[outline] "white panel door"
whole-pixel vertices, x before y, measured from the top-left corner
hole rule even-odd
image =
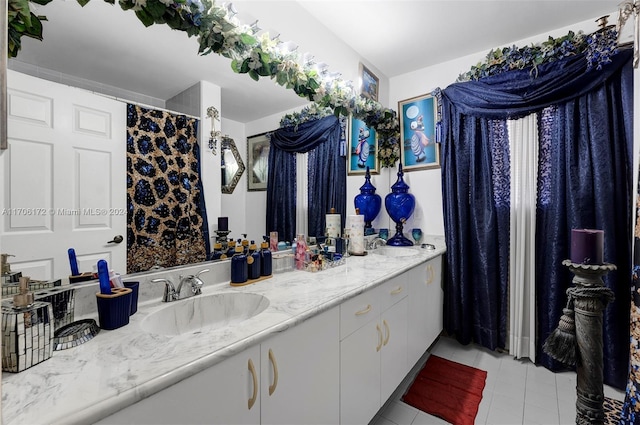
[[[99,258],[107,260],[111,269],[122,273],[126,272],[126,108],[124,103],[85,91],[8,70],[8,149],[0,153],[0,173],[2,180],[0,187],[0,235],[2,239],[2,252],[15,255],[10,260],[13,270],[36,279],[57,279],[70,275],[68,248],[76,249],[80,272],[91,271]],[[124,240],[120,243],[107,243],[120,234]]]

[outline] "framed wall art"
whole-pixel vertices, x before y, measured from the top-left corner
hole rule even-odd
[[[440,167],[439,146],[435,141],[435,137],[437,117],[437,101],[430,93],[398,102],[398,110],[400,122],[401,149],[400,158],[403,166],[403,170],[408,171],[423,169],[436,168]]]
[[[378,138],[375,129],[369,127],[362,121],[350,116],[348,130],[348,175],[365,174],[367,165],[371,174],[378,174],[379,170],[378,165]]]
[[[379,84],[379,79],[367,68],[361,63],[360,64],[361,93],[362,96],[370,99],[376,101],[378,100]]]
[[[248,191],[263,191],[267,189],[268,173],[268,163],[270,142],[266,132],[258,135],[251,136],[247,138],[247,168],[248,172],[247,177],[248,187]]]

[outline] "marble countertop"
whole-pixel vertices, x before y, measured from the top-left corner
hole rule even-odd
[[[158,298],[140,304],[137,313],[131,317],[128,325],[112,331],[103,330],[89,342],[67,350],[55,351],[50,359],[20,373],[2,373],[2,424],[21,424],[93,423],[177,382],[202,371],[266,339],[270,336],[304,321],[396,276],[409,268],[425,262],[445,252],[444,237],[426,236],[422,242],[435,244],[436,250],[429,250],[414,246],[415,255],[392,257],[371,253],[363,257],[353,256],[346,259],[346,264],[317,273],[294,271],[276,274],[271,278],[243,287],[232,287],[227,283],[207,284],[206,274],[202,275],[205,284],[203,295],[226,292],[245,292],[265,295],[271,304],[261,313],[238,324],[196,335],[190,333],[173,336],[153,334],[141,329],[141,322],[151,313],[168,305]]]

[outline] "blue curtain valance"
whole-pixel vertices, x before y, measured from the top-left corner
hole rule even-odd
[[[340,128],[338,118],[334,116],[328,116],[318,120],[306,122],[301,124],[296,127],[288,127],[279,129],[274,132],[271,137],[271,142],[272,146],[289,153],[304,153],[312,150],[320,144],[328,140],[337,141],[340,135]]]
[[[611,57],[612,62],[603,66],[601,70],[589,69],[585,55],[581,54],[553,62],[541,65],[535,70],[528,69],[511,71],[476,81],[455,83],[442,90],[443,106],[449,104],[458,113],[479,117],[498,119],[518,118],[540,110],[546,107],[580,97],[589,92],[607,80],[629,61],[633,53],[631,49],[623,49]]]

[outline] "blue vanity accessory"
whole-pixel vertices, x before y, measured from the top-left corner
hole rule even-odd
[[[100,292],[102,294],[112,294],[111,287],[109,276],[108,263],[104,260],[99,260],[97,263]]]
[[[261,256],[254,241],[251,241],[249,248],[249,255],[247,256],[248,270],[248,279],[258,279],[261,275]]]
[[[261,276],[270,276],[272,273],[272,254],[269,248],[269,241],[268,243],[269,238],[265,236],[265,241],[261,245],[261,249],[260,254],[261,258],[260,267],[260,272]]]
[[[355,208],[361,212],[359,213],[364,215],[365,227],[365,234],[373,234],[372,222],[377,216],[381,209],[382,201],[381,196],[375,193],[376,189],[370,182],[370,170],[367,165],[365,176],[365,183],[360,188],[360,194],[356,195],[354,200]]]
[[[389,215],[396,224],[396,234],[387,241],[386,245],[393,246],[413,246],[413,242],[403,235],[403,227],[404,223],[413,213],[415,206],[415,198],[413,194],[408,193],[409,187],[403,180],[403,175],[402,164],[399,163],[398,178],[395,184],[391,186],[392,192],[385,197],[385,207]]]
[[[248,279],[248,270],[247,255],[244,254],[242,246],[236,246],[236,251],[235,255],[231,259],[231,283],[245,283]]]
[[[70,261],[71,274],[72,276],[76,276],[80,274],[78,267],[76,255],[75,251],[73,248],[69,248],[68,251],[69,263]]]

